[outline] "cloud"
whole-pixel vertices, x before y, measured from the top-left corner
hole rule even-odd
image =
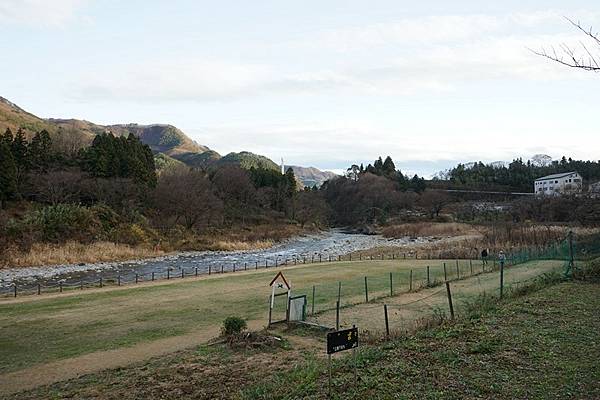
[[[433,16],[401,20],[395,23],[370,25],[320,33],[306,39],[310,43],[288,42],[280,45],[294,57],[304,57],[308,62],[298,65],[292,62],[283,63],[269,58],[256,62],[233,61],[221,59],[208,60],[197,56],[175,55],[164,58],[168,61],[155,59],[137,60],[128,64],[111,64],[87,74],[77,75],[69,89],[71,96],[79,101],[128,100],[139,102],[166,102],[187,101],[196,102],[236,100],[262,96],[333,94],[347,96],[374,95],[407,96],[424,92],[437,93],[457,90],[465,83],[495,80],[536,80],[591,79],[590,75],[577,74],[532,54],[527,48],[538,48],[544,45],[579,41],[581,37],[561,17],[558,11],[544,11],[535,13],[498,16],[479,15],[463,16]],[[567,33],[548,33],[557,21]],[[331,49],[343,50],[343,54],[332,56]]]
[[[77,11],[87,0],[2,0],[0,3],[0,20],[9,23],[24,23],[29,25],[56,26],[61,26],[70,20],[74,18]]]

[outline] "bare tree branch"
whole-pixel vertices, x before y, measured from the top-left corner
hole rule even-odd
[[[578,48],[573,48],[564,43],[560,44],[560,50],[558,53],[553,45],[550,52],[543,47],[539,50],[528,49],[533,53],[568,67],[581,69],[589,71],[600,71],[600,64],[598,61],[600,58],[600,37],[598,33],[594,33],[592,27],[585,29],[580,23],[564,17],[567,21],[590,39],[599,48],[595,50],[599,53],[594,55],[594,52],[588,48],[585,43],[581,41]]]

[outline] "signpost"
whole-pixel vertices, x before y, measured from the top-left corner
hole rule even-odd
[[[359,345],[358,338],[358,328],[354,326],[351,328],[327,333],[327,351],[329,363],[329,394],[331,397],[332,375],[332,368],[331,360],[332,354],[343,351],[349,350],[353,350],[354,354],[354,359],[355,381],[356,383],[356,349]]]

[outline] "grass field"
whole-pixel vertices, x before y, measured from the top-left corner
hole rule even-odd
[[[550,286],[524,296],[510,299],[500,304],[487,304],[479,313],[400,339],[361,347],[356,359],[358,379],[354,378],[352,358],[344,355],[335,359],[333,376],[334,398],[343,399],[440,399],[511,399],[520,398],[543,399],[600,399],[600,364],[596,361],[600,351],[598,310],[600,306],[600,285],[567,282]],[[222,398],[245,399],[327,399],[327,364],[323,354],[323,340],[300,336],[293,340],[290,335],[288,346],[267,351],[245,350],[234,351],[223,345],[198,347],[121,369],[109,370],[15,395],[16,400],[77,398],[130,400],[151,398],[172,399],[205,399]]]
[[[26,373],[34,366],[80,357],[97,352],[128,348],[145,343],[161,345],[160,339],[181,337],[194,333],[194,344],[218,335],[218,328],[226,316],[239,315],[251,321],[251,327],[259,327],[267,323],[267,301],[270,291],[268,284],[276,270],[254,271],[148,284],[132,287],[101,289],[3,301],[0,305],[0,382],[18,379],[10,374],[20,370]],[[389,294],[389,273],[392,272],[395,293],[407,291],[412,270],[414,290],[426,280],[426,266],[430,265],[430,281],[443,280],[442,261],[413,260],[377,261],[327,263],[278,269],[283,271],[294,287],[294,293],[307,293],[312,304],[312,286],[315,285],[315,312],[331,309],[337,300],[338,282],[342,281],[342,300],[347,303],[358,303],[364,300],[364,276],[368,276],[370,300]],[[470,274],[471,263],[462,261],[457,272],[455,261],[446,261],[448,278]],[[535,262],[520,266],[542,273],[545,269]],[[481,264],[472,264],[475,273],[481,270]],[[93,358],[86,358],[81,363],[93,363]],[[545,265],[557,266],[557,262],[545,262]]]

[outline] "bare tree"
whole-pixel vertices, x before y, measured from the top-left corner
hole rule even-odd
[[[451,202],[451,197],[446,193],[442,191],[427,190],[421,195],[420,202],[424,209],[429,213],[431,218],[438,217],[445,206]]]
[[[580,22],[575,22],[565,16],[566,20],[586,36],[588,44],[581,40],[578,46],[573,47],[565,43],[560,44],[557,48],[553,46],[548,50],[544,48],[538,51],[530,49],[533,53],[569,67],[582,69],[589,71],[600,71],[600,37],[598,33],[594,33],[592,27],[588,29],[584,28]]]

